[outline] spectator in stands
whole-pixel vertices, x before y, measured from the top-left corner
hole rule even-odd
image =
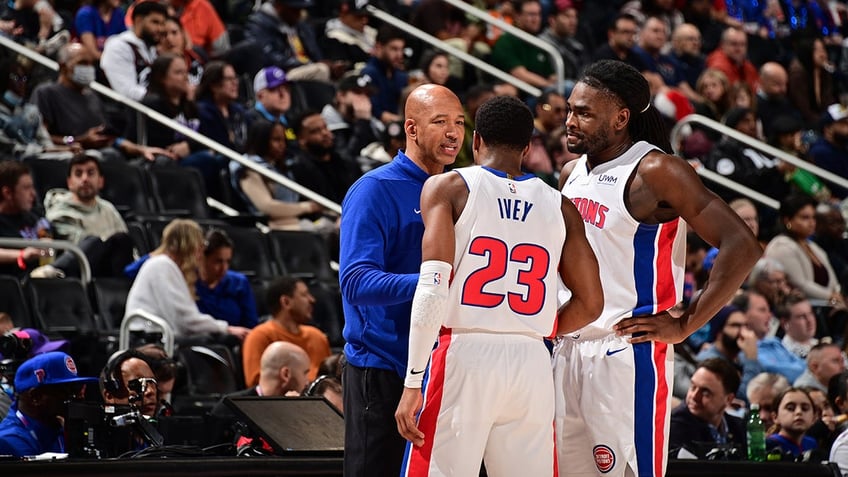
[[[801,40],[796,49],[795,56],[789,66],[787,92],[792,104],[801,114],[802,119],[809,124],[815,124],[819,121],[829,105],[836,102],[834,79],[833,73],[834,67],[829,61],[827,51],[823,41],[817,38]]]
[[[715,148],[704,157],[703,162],[705,167],[740,184],[761,192],[771,197],[778,197],[789,192],[789,187],[785,180],[782,170],[778,168],[778,161],[754,148],[727,136],[722,136]],[[745,108],[731,108],[724,117],[725,125],[756,139],[757,125],[755,114],[752,110]],[[714,191],[728,202],[739,196],[739,192],[719,186],[715,186]]]
[[[759,81],[759,76],[755,66],[747,58],[747,35],[741,28],[731,27],[724,30],[719,47],[708,55],[706,59],[706,67],[718,69],[724,73],[731,85],[741,82],[747,83],[753,91],[757,89]]]
[[[200,123],[200,133],[217,142],[237,152],[244,152],[247,129],[246,114],[243,106],[238,103],[239,91],[239,79],[233,67],[225,62],[216,60],[206,65],[195,95]],[[221,164],[225,165],[226,161],[222,159]]]
[[[243,348],[243,365],[246,384],[251,387],[258,382],[260,375],[260,358],[267,347],[275,341],[283,341],[293,343],[306,351],[310,362],[308,375],[310,380],[315,379],[321,362],[331,354],[327,336],[319,328],[306,324],[311,320],[315,299],[311,294],[307,285],[302,279],[291,277],[284,277],[276,280],[267,288],[266,299],[268,308],[271,313],[271,319],[259,325],[250,332],[245,340]]]
[[[778,308],[783,307],[787,296],[792,292],[793,288],[789,285],[784,268],[781,263],[773,259],[767,258],[761,258],[754,266],[749,276],[747,283],[747,288],[756,292],[762,295],[767,299],[771,312],[776,315]]]
[[[200,313],[195,302],[195,282],[197,278],[197,262],[203,250],[204,240],[203,234],[196,222],[185,219],[175,219],[166,226],[162,238],[161,245],[151,253],[151,257],[142,265],[127,297],[126,309],[128,313],[138,309],[144,310],[166,320],[171,326],[176,338],[199,335],[216,334],[232,334],[241,340],[251,330],[238,326],[232,326],[223,320],[216,320],[212,316]]]
[[[769,62],[762,65],[759,71],[759,85],[757,90],[757,115],[762,124],[763,132],[766,138],[770,138],[773,133],[772,123],[780,116],[790,116],[800,120],[800,115],[798,111],[790,102],[787,93],[788,76],[783,66],[775,62]]]
[[[105,184],[98,158],[90,155],[80,154],[73,157],[69,162],[67,180],[67,189],[53,189],[47,192],[44,202],[47,217],[54,229],[55,237],[70,241],[84,250],[89,260],[93,276],[121,276],[124,267],[133,260],[133,244],[122,216],[110,202],[100,197],[99,193]],[[67,261],[61,257],[52,265],[45,265],[42,269],[62,270],[67,273],[77,272],[76,259],[69,256]]]
[[[842,289],[848,289],[848,236],[846,236],[846,220],[837,206],[829,204],[819,204],[816,210],[816,230],[813,240],[825,251],[841,285]]]
[[[848,412],[848,372],[843,372],[831,378],[828,388],[828,398],[834,409],[834,412],[844,417]],[[848,470],[848,426],[843,421],[836,429],[839,434],[835,441],[833,442],[830,453],[829,460],[837,464],[841,473],[844,475]]]
[[[113,145],[129,157],[142,156],[151,161],[156,154],[168,153],[160,148],[140,145],[121,137],[119,133],[107,125],[104,109],[98,95],[88,87],[95,79],[95,60],[88,48],[78,43],[71,43],[60,49],[57,59],[60,67],[58,77],[55,83],[43,83],[33,91],[31,102],[37,106],[53,144],[74,149],[99,149]]]
[[[315,201],[301,201],[297,193],[283,185],[266,178],[258,173],[232,160],[230,167],[233,188],[239,192],[252,212],[268,215],[268,224],[272,229],[289,230],[299,230],[312,224],[307,218],[300,221],[300,217],[317,213],[324,209]],[[290,158],[287,154],[286,129],[281,123],[258,120],[253,123],[248,131],[247,150],[247,158],[290,179],[294,179],[289,169]]]
[[[793,382],[793,386],[798,387],[807,387],[821,390],[826,393],[828,389],[828,384],[832,377],[840,374],[845,371],[845,363],[840,348],[836,344],[830,343],[819,343],[811,348],[806,358],[807,368],[801,376]]]
[[[541,89],[557,85],[555,72],[549,53],[509,33],[503,33],[492,47],[491,60],[494,65],[521,80]],[[514,26],[533,36],[537,36],[541,30],[542,22],[542,7],[539,0],[521,0],[515,2]]]
[[[25,101],[35,83],[30,76],[38,69],[33,67],[33,62],[21,55],[13,54],[0,55],[0,125],[0,148],[17,157],[22,157],[48,152],[71,151],[69,146],[53,146],[48,132],[43,126],[42,118],[36,106]]]
[[[189,87],[186,64],[181,57],[169,53],[161,55],[154,61],[151,71],[149,91],[141,103],[176,121],[191,130],[198,131],[201,126],[196,104],[188,98]],[[145,118],[147,140],[148,144],[165,149],[168,155],[164,157],[157,155],[157,160],[163,159],[167,163],[169,158],[182,167],[192,167],[200,171],[206,184],[207,190],[213,193],[219,191],[220,171],[227,163],[226,159],[213,153],[203,145],[187,138],[175,130],[156,121]],[[137,135],[136,114],[131,114],[127,126],[126,137],[134,140]]]
[[[677,61],[680,72],[691,88],[697,88],[697,81],[706,68],[705,62],[705,58],[701,51],[702,39],[701,33],[697,27],[690,23],[683,23],[673,30],[671,37],[671,57]]]
[[[343,414],[343,397],[342,384],[339,377],[328,375],[319,375],[316,379],[309,384],[304,392],[304,396],[319,396],[323,397],[336,409]]]
[[[634,48],[636,41],[636,37],[639,31],[639,25],[633,16],[626,14],[620,14],[612,20],[607,30],[607,43],[596,49],[594,56],[594,60],[609,59],[622,61],[634,67],[639,71],[645,71],[645,66],[639,56],[635,53]]]
[[[16,373],[14,379],[16,398],[4,420],[0,424],[0,454],[21,457],[38,455],[47,452],[65,453],[64,423],[66,402],[83,397],[85,385],[95,383],[98,379],[78,376],[76,364],[70,356],[61,351],[54,351],[33,357],[21,364]]]
[[[291,91],[285,72],[276,66],[271,66],[262,69],[255,74],[253,85],[255,97],[254,107],[247,114],[248,124],[253,124],[256,120],[261,119],[268,121],[281,123],[285,128],[287,141],[293,145],[296,139],[294,132],[289,128],[289,121],[286,114],[291,106]]]
[[[782,199],[779,213],[783,232],[770,241],[765,250],[764,257],[775,259],[783,265],[790,283],[797,288],[809,299],[828,300],[831,306],[845,309],[845,302],[840,290],[839,282],[824,250],[809,239],[815,231],[815,200],[805,195],[794,194]]]
[[[302,16],[303,9],[312,5],[312,0],[270,0],[265,2],[248,18],[245,28],[245,36],[249,47],[243,53],[258,57],[252,62],[259,67],[276,66],[284,70],[291,81],[314,80],[328,82],[340,76],[347,66],[347,62],[325,62],[322,51],[316,41],[312,26]],[[251,68],[248,72],[252,74],[260,68]]]
[[[656,75],[666,87],[672,88],[682,93],[691,101],[699,100],[701,96],[696,93],[694,88],[689,85],[678,62],[671,56],[663,52],[667,45],[669,34],[666,23],[660,18],[656,16],[648,16],[639,35],[638,45],[633,49],[639,56],[644,66],[642,72]]]
[[[403,32],[387,25],[385,25],[378,30],[374,51],[361,73],[371,78],[376,92],[371,96],[372,108],[372,115],[385,123],[402,120],[399,114],[399,103],[402,90],[409,82],[408,76],[404,69],[404,50],[406,43]]]
[[[247,388],[224,396],[211,410],[210,415],[217,420],[225,428],[230,428],[238,419],[223,400],[227,398],[259,396],[267,397],[284,396],[299,396],[308,385],[310,381],[308,377],[310,359],[305,351],[295,344],[284,341],[275,341],[268,344],[257,358],[257,379],[254,384],[249,384]],[[231,432],[225,430],[222,438],[231,438]]]
[[[50,2],[35,0],[19,0],[2,5],[2,17],[5,21],[0,24],[0,31],[18,43],[26,45],[39,53],[53,57],[59,48],[67,42],[70,36],[67,31],[63,30],[63,20],[56,12]]]
[[[702,350],[695,358],[697,362],[712,358],[722,358],[742,371],[740,386],[735,390],[736,395],[744,399],[748,382],[764,370],[758,360],[757,339],[753,331],[747,328],[745,313],[730,304],[719,310],[709,323],[709,331],[708,342],[711,346]]]
[[[89,4],[81,6],[75,16],[74,24],[76,35],[89,54],[93,57],[95,61],[99,61],[106,41],[108,37],[122,33],[127,29],[124,20],[125,13],[119,0],[97,0]]]
[[[685,402],[672,409],[668,449],[686,448],[696,455],[703,458],[707,452],[715,447],[724,445],[736,448],[741,456],[746,455],[747,448],[745,423],[741,418],[731,415],[726,412],[734,400],[735,390],[739,388],[740,378],[737,370],[730,362],[721,358],[713,358],[701,362],[692,377],[690,387]]]
[[[298,183],[311,190],[337,203],[341,203],[350,186],[361,176],[362,172],[355,158],[341,156],[334,148],[334,134],[328,129],[325,121],[319,112],[314,110],[305,112],[294,121],[293,128],[298,140],[300,151],[290,168],[293,176]]]
[[[782,343],[787,350],[802,358],[806,358],[811,349],[820,341],[816,338],[817,318],[809,301],[799,292],[792,292],[785,299],[782,307],[777,308],[777,316],[785,333],[782,339]]]
[[[816,165],[841,177],[848,179],[848,109],[838,102],[827,107],[820,120],[822,134],[809,148],[809,160]],[[841,199],[848,198],[848,189],[834,185],[831,190],[835,196]]]
[[[226,28],[214,7],[208,0],[168,0],[168,4],[175,9],[177,16],[190,39],[192,45],[202,48],[211,56],[220,56],[230,49],[230,39]]]
[[[547,18],[548,26],[538,37],[554,45],[562,57],[564,65],[564,78],[573,80],[577,78],[584,67],[591,62],[589,49],[577,39],[578,27],[578,13],[575,3],[571,0],[560,0],[556,2],[555,9]]]
[[[380,141],[372,143],[365,147],[361,152],[359,159],[360,167],[365,172],[392,161],[399,150],[405,149],[406,145],[406,137],[404,131],[402,122],[393,122],[386,125],[384,130],[380,136]]]
[[[100,63],[109,85],[117,92],[137,101],[142,99],[147,92],[148,78],[151,74],[151,67],[157,55],[156,46],[165,32],[165,20],[168,14],[166,6],[160,3],[152,1],[138,3],[132,11],[133,27],[121,34],[110,37],[105,43]]]
[[[410,80],[410,85],[403,91],[403,103],[413,88],[424,83],[431,83],[445,86],[458,94],[463,90],[460,79],[451,74],[449,63],[449,56],[446,52],[438,50],[427,50],[421,57],[419,65],[419,81]]]
[[[464,108],[465,109],[464,138],[461,149],[453,166],[454,167],[466,167],[474,164],[472,148],[472,140],[474,129],[474,119],[477,111],[482,104],[496,95],[493,86],[485,83],[476,85],[470,88],[465,95]]]
[[[147,357],[138,351],[134,350],[125,350],[111,357],[100,374],[99,380],[101,393],[105,403],[110,404],[129,405],[136,408],[145,416],[152,417],[156,414],[159,402],[157,382]]]
[[[32,240],[43,240],[52,238],[52,230],[46,218],[38,216],[32,210],[36,197],[36,193],[29,167],[21,162],[12,160],[0,161],[0,237],[11,237]],[[45,256],[47,250],[33,247],[28,247],[20,249],[0,249],[0,274],[22,277],[38,258]]]
[[[333,134],[334,142],[333,148],[343,157],[355,160],[361,156],[361,150],[371,143],[379,141],[386,126],[372,115],[372,105],[369,98],[374,92],[371,76],[350,73],[344,76],[339,82],[333,102],[324,106],[321,112],[321,116],[325,121],[329,130]]]
[[[788,351],[778,338],[766,335],[770,330],[770,322],[772,317],[766,298],[758,293],[751,291],[747,291],[738,295],[732,300],[732,304],[746,313],[746,326],[754,332],[758,341],[758,359],[764,370],[771,373],[778,373],[783,375],[791,382],[798,378],[806,368],[806,364],[804,360]]]
[[[566,115],[566,100],[564,96],[553,90],[548,90],[541,95],[538,99],[535,108],[534,128],[546,138],[549,134],[565,123]]]
[[[338,5],[338,16],[328,20],[325,26],[322,48],[327,59],[334,60],[344,60],[356,65],[367,62],[376,43],[377,30],[369,25],[369,14],[366,8],[369,2],[365,0],[341,0]]]
[[[255,300],[251,286],[246,276],[241,273],[229,270],[230,264],[233,254],[234,243],[224,231],[219,229],[210,229],[205,235],[203,255],[198,272],[198,279],[196,286],[198,307],[200,312],[227,321],[230,325],[251,328],[255,327],[258,321]]]
[[[776,397],[791,386],[785,376],[775,373],[765,372],[758,375],[749,382],[746,394],[750,405],[759,404],[760,416],[766,430],[770,429],[774,425],[773,404]]]
[[[696,84],[696,92],[702,99],[694,103],[696,113],[718,121],[722,121],[733,105],[732,99],[730,95],[730,84],[726,75],[720,70],[707,68],[698,78]]]
[[[189,99],[195,99],[194,90],[199,84],[203,74],[204,66],[208,60],[208,56],[205,50],[200,47],[192,45],[187,34],[180,23],[180,20],[174,17],[168,17],[165,22],[165,32],[160,41],[158,48],[160,54],[169,53],[184,57],[187,65],[189,82],[191,88],[189,91]]]
[[[155,377],[157,384],[159,403],[158,413],[170,407],[171,399],[171,395],[176,382],[178,371],[178,364],[169,356],[161,345],[149,343],[134,349],[146,357]]]
[[[816,410],[811,397],[805,390],[795,387],[786,390],[775,399],[773,412],[774,420],[778,430],[767,436],[766,441],[766,450],[770,453],[774,451],[783,454],[785,460],[795,460],[803,453],[817,448],[817,441],[806,434],[815,421]]]

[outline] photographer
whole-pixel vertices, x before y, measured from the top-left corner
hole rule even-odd
[[[17,398],[6,417],[0,424],[0,455],[12,455],[19,457],[41,454],[45,452],[65,452],[65,442],[63,424],[67,401],[83,396],[85,384],[96,382],[96,378],[79,377],[74,360],[67,354],[57,351],[38,355],[22,363],[16,373],[14,382]]]
[[[143,354],[135,350],[126,350],[112,357],[106,365],[100,375],[100,388],[105,403],[110,404],[128,405],[137,408],[140,413],[149,418],[154,416],[157,410],[158,402],[158,390],[157,383],[147,357]]]

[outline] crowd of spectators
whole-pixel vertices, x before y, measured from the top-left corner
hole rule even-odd
[[[142,307],[170,321],[179,337],[228,333],[243,353],[244,393],[276,395],[302,391],[311,379],[338,395],[337,374],[318,371],[331,352],[325,333],[309,324],[315,300],[306,281],[286,277],[269,286],[264,301],[272,316],[260,317],[247,278],[228,269],[236,244],[220,230],[205,234],[193,220],[174,220],[163,232],[160,247],[133,263],[123,216],[98,194],[104,186],[100,163],[111,160],[149,167],[189,167],[201,172],[208,195],[221,201],[231,196],[273,229],[337,232],[339,215],[303,195],[221,155],[173,129],[99,97],[88,87],[95,80],[339,204],[361,174],[390,160],[403,147],[405,98],[418,83],[437,83],[452,89],[464,102],[466,138],[456,166],[472,164],[471,138],[477,107],[494,95],[517,95],[531,104],[536,117],[533,139],[523,167],[554,184],[563,163],[574,158],[564,146],[564,126],[572,82],[592,60],[613,59],[630,63],[650,81],[654,106],[672,124],[692,112],[700,114],[848,180],[848,109],[841,103],[848,92],[848,7],[843,1],[645,0],[602,2],[570,0],[469,1],[523,31],[550,43],[563,59],[565,78],[557,78],[552,58],[544,51],[439,1],[370,1],[378,7],[544,91],[534,98],[370,16],[367,1],[268,0],[263,2],[190,0],[124,2],[99,0],[87,5],[20,0],[3,7],[0,33],[58,60],[58,77],[5,50],[0,56],[0,147],[8,160],[0,162],[0,235],[38,240],[63,237],[81,246],[98,276],[132,276],[127,308]],[[788,162],[709,129],[693,125],[676,145],[688,160],[780,201],[778,212],[746,200],[734,189],[710,185],[745,221],[766,249],[743,290],[699,333],[677,347],[675,394],[681,403],[672,413],[671,448],[704,457],[716,446],[745,454],[739,419],[754,402],[771,431],[768,445],[787,459],[803,458],[810,449],[838,459],[848,452],[848,438],[836,424],[848,408],[845,364],[848,270],[845,189]],[[105,400],[138,394],[145,407],[160,406],[164,378],[140,357],[106,363],[114,379],[125,370],[135,389],[119,384],[102,392]],[[78,275],[72,260],[61,259],[42,267],[44,249],[30,247],[19,250],[0,248],[0,273],[20,278]],[[52,156],[71,158],[66,189],[35,190],[32,173],[20,159]],[[692,296],[709,279],[712,251],[691,239],[686,280]],[[34,365],[57,372],[57,384],[80,382],[63,355]],[[21,412],[54,412],[31,409],[32,396],[49,393],[27,381],[19,394]],[[281,339],[295,348],[272,345]]]

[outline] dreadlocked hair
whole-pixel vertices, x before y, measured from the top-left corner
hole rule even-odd
[[[632,140],[637,141],[646,141],[669,153],[672,151],[669,136],[669,132],[661,115],[657,109],[653,107],[649,84],[639,71],[624,62],[613,60],[601,60],[587,66],[579,82],[608,94],[612,98],[631,112],[628,124],[628,131]]]

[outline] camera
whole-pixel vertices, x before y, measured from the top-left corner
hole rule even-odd
[[[18,361],[22,361],[26,359],[33,346],[32,339],[21,332],[8,332],[0,337],[0,354],[3,358]]]

